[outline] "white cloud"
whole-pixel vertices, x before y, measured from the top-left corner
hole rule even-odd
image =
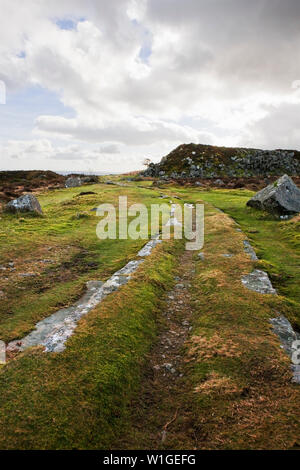
[[[12,0],[1,0],[2,23],[0,30],[0,77],[6,84],[9,92],[35,84],[57,93],[64,105],[74,110],[75,117],[69,118],[45,113],[37,119],[27,144],[22,140],[19,147],[16,142],[12,145],[16,151],[3,154],[10,166],[12,155],[20,155],[19,162],[23,162],[32,155],[37,155],[36,146],[40,148],[39,153],[45,167],[52,159],[56,165],[64,165],[63,161],[96,161],[100,155],[111,155],[105,162],[121,170],[131,169],[134,164],[138,167],[145,154],[157,158],[180,143],[189,141],[222,144],[274,147],[275,140],[281,146],[297,146],[296,117],[300,100],[299,87],[293,85],[300,80],[300,64],[295,58],[300,46],[300,3],[296,0],[226,0],[137,0],[89,0],[85,2],[78,0],[27,1],[22,3]],[[76,25],[72,30],[62,30],[56,20],[72,19]],[[286,118],[283,128],[282,115]]]
[[[69,119],[61,117],[47,116],[41,116],[36,123],[36,132],[52,133],[57,136],[62,135],[68,138],[73,138],[94,143],[105,140],[118,142],[130,145],[142,145],[165,141],[187,141],[191,140],[198,141],[201,133],[190,127],[164,121],[155,120],[151,120],[143,118],[128,118],[127,120],[107,121],[102,124],[95,119],[91,121],[83,121],[79,119]]]

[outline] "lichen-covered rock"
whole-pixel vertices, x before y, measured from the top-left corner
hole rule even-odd
[[[6,206],[6,211],[15,213],[16,212],[29,212],[41,214],[43,213],[40,205],[39,202],[36,197],[31,194],[25,194],[20,197],[9,202]]]
[[[263,294],[269,294],[276,295],[276,290],[274,289],[267,273],[263,271],[255,269],[255,270],[248,274],[242,277],[242,284],[250,290]]]
[[[260,191],[247,202],[247,205],[259,209],[265,210],[275,215],[291,215],[300,212],[300,191],[288,175],[284,175],[275,182]]]
[[[69,177],[66,181],[65,185],[66,187],[67,188],[78,187],[82,185],[83,183],[80,177]]]
[[[292,359],[295,354],[297,357],[297,352],[300,352],[298,348],[298,344],[300,344],[300,333],[296,332],[293,328],[291,324],[285,316],[281,315],[280,316],[270,319],[271,324],[272,322],[274,332],[276,333],[279,338],[284,349]],[[292,369],[293,373],[293,382],[300,384],[300,364],[298,364],[293,361]]]
[[[250,257],[252,261],[257,261],[258,259],[258,258],[255,251],[252,246],[248,240],[244,240],[243,245],[244,243],[244,250]]]

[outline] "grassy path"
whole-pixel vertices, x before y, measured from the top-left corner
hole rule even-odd
[[[62,353],[45,354],[40,347],[25,351],[0,369],[0,449],[114,449],[118,448],[277,449],[299,449],[300,418],[299,414],[300,386],[291,383],[290,361],[280,347],[279,340],[272,332],[269,319],[280,313],[293,316],[298,301],[293,289],[297,275],[288,279],[288,303],[286,297],[264,295],[249,291],[241,284],[241,276],[250,272],[257,265],[245,254],[243,243],[245,235],[237,230],[233,220],[209,204],[232,206],[225,193],[220,193],[218,204],[213,194],[184,188],[171,188],[169,195],[176,193],[185,201],[193,203],[206,199],[204,261],[194,252],[183,252],[184,242],[171,240],[158,245],[127,285],[111,295],[79,322],[76,332],[68,341],[66,350]],[[78,194],[61,191],[60,197],[64,208],[59,218],[53,200],[55,193],[45,196],[45,207],[49,204],[48,220],[42,220],[34,237],[40,247],[46,243],[50,220],[60,234],[48,240],[53,247],[55,240],[62,240],[60,247],[74,243],[79,251],[83,248],[94,257],[98,254],[98,265],[94,271],[74,269],[69,285],[63,279],[64,302],[72,300],[86,280],[101,275],[105,277],[133,256],[144,242],[94,244],[95,219],[88,217],[86,228],[76,216],[78,208],[88,208],[102,197],[113,202],[120,193],[120,188],[97,188],[98,195],[83,196],[91,199],[78,202]],[[27,285],[26,311],[20,304],[21,294],[16,297],[12,318],[2,316],[0,326],[7,337],[34,325],[36,310],[42,318],[58,305],[49,301],[47,287],[43,296],[33,283]],[[275,221],[265,224],[269,240],[264,238],[263,223],[258,218],[257,229],[249,228],[247,220],[242,221],[241,207],[236,209],[241,226],[251,235],[251,230],[257,230],[261,250],[273,257],[273,266],[285,255],[279,253],[283,246],[288,246],[288,260],[292,260],[291,233],[297,226],[284,225],[280,248],[274,257],[271,249],[277,246],[271,236]],[[21,266],[16,263],[16,272],[23,268],[20,227],[14,228],[13,221],[8,218],[3,225],[5,233],[13,232],[9,242]],[[132,200],[150,204],[158,201],[158,191],[133,187],[124,189]],[[35,231],[32,218],[23,227],[25,254],[30,252],[30,234]],[[47,274],[43,272],[40,288],[46,287]],[[59,277],[55,277],[53,289],[60,289]],[[1,256],[8,262],[8,255],[2,246]],[[58,266],[64,273],[64,266],[60,259]],[[13,300],[13,293],[8,292],[8,299]]]
[[[141,385],[141,391],[138,398],[132,406],[133,412],[131,433],[124,440],[118,443],[118,447],[146,449],[164,449],[169,448],[178,449],[197,448],[196,438],[192,425],[191,411],[185,402],[186,387],[184,358],[183,351],[184,345],[190,334],[192,313],[190,291],[191,283],[195,270],[193,259],[193,252],[185,251],[179,259],[179,270],[175,279],[176,283],[173,289],[168,293],[166,305],[162,312],[162,327],[159,335],[148,359],[144,379]]]
[[[165,320],[158,340],[149,357],[140,397],[131,404],[131,420],[126,440],[118,443],[118,448],[147,448],[162,449],[166,448],[229,449],[299,449],[300,418],[299,414],[300,386],[291,383],[290,360],[280,347],[279,341],[272,331],[269,319],[286,310],[286,300],[279,296],[263,295],[246,289],[241,282],[241,276],[252,271],[256,264],[244,253],[243,241],[245,236],[228,216],[206,204],[206,232],[203,262],[196,254],[184,254],[180,260],[180,277],[185,285],[183,291],[175,289],[169,293],[168,307],[160,313]],[[184,322],[192,327],[191,331],[185,328]],[[170,370],[172,364],[175,371]]]

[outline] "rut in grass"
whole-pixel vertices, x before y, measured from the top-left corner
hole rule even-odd
[[[175,448],[197,448],[197,442],[193,429],[191,412],[183,401],[184,391],[187,386],[184,370],[184,346],[192,331],[191,321],[192,311],[190,292],[191,283],[195,270],[195,264],[193,260],[194,253],[190,251],[185,251],[178,261],[179,272],[175,279],[175,287],[168,293],[166,307],[162,315],[162,325],[161,332],[149,358],[147,369],[142,384],[142,391],[139,398],[133,405],[134,412],[133,427],[130,438],[131,442],[124,442],[125,447],[134,448],[154,449]]]

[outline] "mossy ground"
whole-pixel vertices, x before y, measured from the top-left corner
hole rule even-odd
[[[2,367],[0,374],[1,405],[0,410],[1,433],[0,448],[22,449],[105,448],[113,445],[126,422],[129,401],[137,390],[142,367],[159,325],[156,317],[165,292],[171,286],[178,252],[181,248],[182,242],[171,242],[157,248],[127,286],[107,298],[85,318],[81,320],[74,336],[69,339],[66,351],[59,354],[46,354],[39,348],[28,350]],[[34,327],[36,321],[49,315],[58,308],[69,304],[79,297],[87,279],[105,279],[135,256],[146,240],[98,240],[95,232],[98,219],[90,209],[104,202],[110,202],[117,205],[119,195],[127,195],[129,204],[141,201],[148,206],[154,202],[159,202],[156,191],[131,187],[123,188],[105,185],[97,185],[88,187],[56,191],[39,196],[45,217],[34,218],[29,216],[17,217],[2,213],[2,229],[1,262],[5,265],[13,259],[17,271],[9,271],[9,281],[2,280],[6,299],[1,305],[1,339],[7,340],[22,335]],[[19,273],[24,271],[27,266],[26,272],[33,271],[39,276],[20,281]],[[38,260],[48,257],[52,262],[41,268]],[[82,190],[97,193],[80,197]],[[78,212],[86,216],[81,218],[77,217]],[[9,305],[10,314],[6,313]]]
[[[193,330],[184,350],[186,368],[178,402],[183,413],[193,416],[191,427],[198,448],[221,449],[244,449],[299,448],[299,386],[291,384],[290,363],[271,330],[269,320],[279,311],[287,315],[296,325],[299,320],[299,299],[297,289],[300,274],[297,265],[299,254],[299,221],[277,222],[244,206],[251,193],[243,191],[202,191],[192,188],[173,187],[163,190],[166,194],[179,196],[186,202],[208,201],[206,212],[205,262],[195,258],[196,270],[191,283]],[[78,449],[119,448],[118,443],[124,441],[124,434],[128,435],[126,446],[133,448],[130,432],[136,412],[132,403],[138,396],[148,357],[163,325],[162,314],[166,294],[173,284],[184,242],[171,240],[158,246],[126,286],[106,299],[95,309],[82,319],[63,353],[45,354],[40,348],[24,351],[0,370],[0,428],[0,449]],[[161,203],[158,190],[149,188],[151,182],[131,183],[126,187],[100,185],[45,193],[39,197],[45,214],[42,218],[23,217],[19,222],[11,215],[1,215],[1,264],[7,265],[13,259],[17,271],[4,271],[1,287],[6,297],[1,304],[0,338],[7,341],[28,332],[38,320],[78,298],[88,279],[104,279],[131,259],[145,242],[141,240],[99,241],[94,234],[98,219],[90,209],[102,202],[116,202],[118,195],[126,194],[130,202]],[[264,266],[269,269],[280,296],[263,296],[247,290],[240,282],[241,275],[250,271],[255,265],[243,251],[243,235],[226,215],[216,211],[209,202],[223,209],[236,219],[258,249]],[[176,440],[176,427],[181,425],[179,419],[174,421],[172,447],[181,448],[180,432]],[[36,270],[38,277],[20,280],[18,274]],[[81,191],[92,191],[97,194],[78,196]],[[229,252],[236,256],[227,259],[220,255]],[[43,258],[50,258],[52,263],[39,263]],[[159,406],[153,413],[159,415]]]
[[[161,416],[166,421],[166,409],[170,420],[175,417],[168,429],[168,436],[164,444],[157,440],[156,445],[158,449],[179,448],[188,442],[199,449],[299,449],[300,416],[298,406],[300,395],[299,386],[291,383],[290,360],[280,347],[279,341],[271,329],[270,319],[280,313],[295,316],[296,310],[292,309],[284,296],[263,295],[248,290],[241,284],[241,276],[261,264],[252,261],[245,253],[243,244],[244,234],[236,230],[238,226],[226,214],[219,212],[210,204],[206,204],[204,262],[195,254],[196,273],[191,279],[192,311],[192,332],[182,352],[185,362],[184,378],[167,393],[165,385],[159,392],[159,384],[153,384],[160,399],[154,401],[146,412],[151,418],[152,428],[154,420],[161,424],[157,431],[162,429]],[[153,442],[153,427],[152,434],[134,425],[140,418],[140,408],[134,411],[133,433],[127,442],[129,449],[141,445],[147,449],[147,443]],[[176,189],[182,198],[194,203],[203,200],[207,194]],[[231,258],[222,257],[226,253],[233,254]],[[271,233],[267,232],[266,247]],[[177,393],[172,394],[172,389],[177,387]],[[191,314],[190,309],[186,314],[187,319]],[[183,312],[176,312],[180,319]],[[174,405],[170,407],[170,396]],[[252,217],[259,217],[256,212]]]
[[[237,232],[234,223],[224,214],[216,212],[208,207],[206,215],[206,225],[207,235],[204,249],[205,261],[198,261],[192,288],[194,303],[193,307],[194,329],[186,348],[186,360],[191,392],[187,396],[192,407],[194,418],[193,427],[196,431],[198,447],[205,449],[289,449],[299,446],[300,417],[298,407],[300,396],[299,386],[291,383],[290,360],[280,348],[278,339],[271,330],[269,319],[281,312],[287,314],[286,300],[280,296],[263,295],[248,290],[241,284],[241,275],[250,272],[255,265],[243,251],[243,234]],[[234,254],[233,258],[223,258],[224,253]]]
[[[105,280],[134,256],[145,242],[144,240],[110,240],[99,240],[96,236],[96,227],[99,219],[92,209],[103,203],[111,203],[118,207],[118,197],[124,195],[128,196],[128,205],[141,202],[147,206],[160,200],[158,191],[131,187],[124,188],[101,184],[65,190],[58,190],[41,194],[39,200],[44,212],[44,217],[35,217],[23,214],[18,216],[2,213],[0,229],[0,265],[7,269],[0,271],[0,289],[3,293],[0,305],[0,338],[5,341],[21,337],[33,329],[36,323],[61,307],[68,305],[78,298],[85,288],[85,282],[91,279]],[[89,192],[96,193],[81,196],[80,192]],[[9,267],[10,262],[14,262],[14,268]],[[35,274],[28,277],[23,274]]]
[[[246,206],[247,201],[253,196],[253,192],[245,189],[231,190],[226,189],[202,190],[191,186],[187,188],[175,186],[171,187],[165,186],[164,192],[175,194],[190,202],[207,202],[224,211],[239,224],[240,228],[250,241],[259,257],[257,268],[267,271],[274,286],[286,301],[286,314],[295,327],[300,330],[300,291],[299,287],[300,277],[300,219],[298,215],[290,220],[281,221],[268,214]]]
[[[300,221],[299,217],[295,217],[288,221],[280,221],[267,214],[256,210],[246,206],[246,202],[252,197],[253,193],[249,191],[241,190],[236,191],[216,190],[201,193],[202,200],[210,202],[227,213],[238,223],[253,245],[261,262],[258,263],[258,267],[268,272],[271,278],[273,284],[280,294],[284,296],[287,302],[286,303],[289,308],[286,313],[293,325],[300,330],[300,291],[299,287],[300,275]]]

